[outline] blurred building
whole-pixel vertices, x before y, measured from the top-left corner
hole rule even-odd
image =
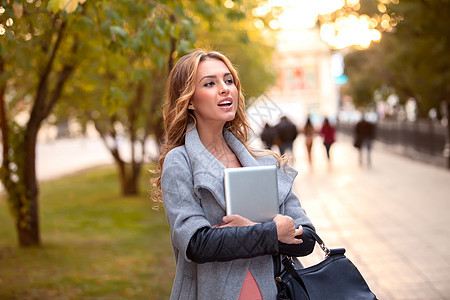
[[[333,122],[337,116],[339,98],[338,87],[334,80],[335,77],[340,75],[342,66],[336,65],[342,62],[335,59],[335,55],[327,44],[321,40],[318,29],[314,28],[312,29],[298,29],[280,30],[276,54],[274,57],[275,65],[278,72],[278,78],[275,86],[267,93],[267,97],[277,104],[279,109],[299,126],[303,125],[307,115],[311,115],[313,122],[317,124],[321,122],[324,116],[329,117]]]

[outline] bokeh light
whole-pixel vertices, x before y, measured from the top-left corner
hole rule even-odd
[[[292,29],[311,28],[315,26],[317,21],[318,15],[324,16],[325,22],[321,27],[320,32],[321,38],[332,47],[339,49],[351,46],[356,46],[362,48],[366,48],[370,46],[371,42],[381,40],[381,33],[375,28],[379,25],[385,30],[389,30],[396,25],[396,21],[391,19],[388,14],[384,14],[381,20],[377,20],[366,15],[345,15],[332,22],[331,17],[327,18],[326,16],[343,7],[345,3],[356,10],[358,10],[360,5],[359,0],[320,0],[316,1],[298,0],[273,0],[268,3],[273,6],[278,6],[283,7],[283,12],[279,17],[279,23],[269,24],[273,29]],[[395,1],[389,0],[383,0],[378,7],[379,11],[383,13],[387,10],[385,4]],[[260,7],[254,11],[254,15],[262,15],[267,12],[267,7]]]

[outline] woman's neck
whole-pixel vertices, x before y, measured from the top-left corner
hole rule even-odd
[[[197,131],[200,139],[204,146],[209,150],[208,147],[211,146],[227,145],[223,136],[223,128],[224,124],[211,124],[205,125],[198,122],[197,125]]]
[[[229,147],[223,135],[223,124],[220,126],[198,126],[200,124],[197,124],[197,130],[200,140],[207,150],[227,168],[232,167],[240,167],[241,165],[239,161],[234,153]]]

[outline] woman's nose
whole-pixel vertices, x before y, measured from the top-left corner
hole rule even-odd
[[[227,94],[229,91],[229,87],[224,83],[222,83],[220,89],[219,93],[222,94],[220,95]]]

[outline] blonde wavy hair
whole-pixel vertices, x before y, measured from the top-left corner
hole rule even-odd
[[[209,51],[198,49],[180,58],[171,71],[169,75],[166,87],[166,92],[162,110],[163,114],[165,136],[160,150],[160,154],[158,164],[158,172],[157,185],[160,192],[161,186],[161,173],[165,158],[168,152],[174,148],[185,144],[185,134],[194,128],[196,121],[194,114],[188,107],[195,90],[195,80],[199,64],[203,61],[211,59],[220,60],[226,65],[233,77],[234,83],[238,91],[238,106],[235,118],[225,124],[224,129],[231,131],[238,140],[243,143],[250,153],[254,156],[263,156],[273,154],[277,159],[279,164],[286,165],[287,159],[271,151],[263,150],[255,152],[250,149],[247,140],[251,128],[248,122],[245,107],[245,100],[242,92],[241,85],[237,71],[227,57],[220,53],[215,51]],[[187,128],[191,121],[194,125],[192,128]]]

